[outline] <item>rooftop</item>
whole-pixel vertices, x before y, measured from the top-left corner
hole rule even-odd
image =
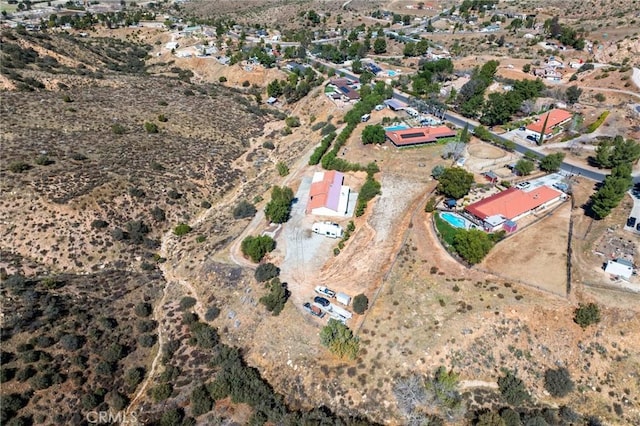
[[[342,184],[344,180],[344,176],[343,173],[335,171],[329,171],[325,172],[318,172],[314,174],[312,181],[307,208],[309,212],[316,208],[325,207],[334,210],[338,210],[339,203]]]
[[[550,133],[554,127],[565,122],[573,117],[572,113],[565,110],[559,109],[553,109],[544,114],[540,115],[537,121],[528,125],[527,129],[534,132],[542,133],[545,120],[547,125],[544,134]]]
[[[541,186],[527,192],[514,188],[510,188],[506,190],[467,206],[465,210],[477,217],[483,220],[492,216],[500,215],[507,219],[513,219],[546,203],[562,195],[562,193],[556,190],[546,186]]]
[[[435,127],[425,127],[396,130],[386,131],[386,137],[396,146],[406,146],[422,144],[434,142],[438,139],[441,138],[456,136],[457,133],[446,126],[439,126]]]

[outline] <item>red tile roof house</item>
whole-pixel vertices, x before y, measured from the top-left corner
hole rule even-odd
[[[391,143],[397,147],[402,147],[415,146],[435,142],[439,139],[456,136],[457,132],[452,130],[446,126],[438,126],[436,127],[424,127],[399,130],[394,130],[385,132],[386,138],[391,141]]]
[[[485,230],[492,232],[498,230],[503,227],[504,223],[509,220],[514,222],[528,215],[533,212],[541,210],[559,201],[565,197],[563,193],[547,186],[541,186],[526,192],[516,188],[511,188],[476,202],[465,207],[465,210],[479,220],[483,222]]]
[[[306,209],[306,213],[323,216],[345,216],[348,211],[348,206],[350,191],[349,187],[343,185],[344,181],[344,174],[336,171],[329,171],[327,172],[316,172],[313,177]]]
[[[554,136],[554,129],[569,122],[573,118],[573,114],[565,110],[559,109],[553,109],[544,114],[540,115],[536,121],[526,126],[527,130],[539,139],[543,131],[543,127],[546,119],[546,128],[544,132],[544,138],[547,139]]]

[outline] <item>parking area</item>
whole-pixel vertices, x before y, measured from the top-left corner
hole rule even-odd
[[[624,230],[635,234],[640,235],[640,188],[636,187],[629,192],[633,199],[634,204],[628,219],[627,220],[624,227]]]
[[[521,188],[523,191],[528,192],[542,186],[546,186],[554,188],[564,192],[566,192],[570,189],[569,182],[569,177],[562,173],[555,173],[547,175],[534,179],[528,180],[529,184]]]

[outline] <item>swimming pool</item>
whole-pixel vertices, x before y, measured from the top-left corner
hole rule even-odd
[[[396,125],[384,128],[385,131],[393,131],[409,129],[410,127],[404,124],[398,124],[400,125]]]
[[[397,75],[396,71],[390,70],[388,70],[387,73],[389,77],[393,77]]]
[[[444,212],[439,215],[442,219],[454,227],[458,228],[467,229],[470,227],[470,222],[466,219],[459,215],[455,213],[448,212]]]

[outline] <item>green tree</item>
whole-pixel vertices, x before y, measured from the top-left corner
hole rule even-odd
[[[273,97],[278,97],[282,95],[283,93],[283,88],[278,80],[277,79],[272,81],[267,85],[267,92],[268,96]]]
[[[299,117],[295,116],[290,116],[285,119],[285,124],[289,127],[293,128],[301,126],[300,125],[300,121]]]
[[[185,235],[191,231],[193,229],[187,224],[181,223],[175,227],[173,233],[177,236],[181,236]]]
[[[382,37],[377,37],[374,42],[373,49],[374,47],[374,53],[379,54],[385,53],[387,49],[387,45],[386,40]]]
[[[354,297],[353,302],[353,309],[357,314],[362,315],[368,309],[368,305],[369,301],[366,295],[362,294],[359,294]]]
[[[238,219],[244,218],[253,217],[257,211],[256,207],[252,204],[245,200],[241,200],[236,206],[233,211],[233,218]]]
[[[267,286],[270,290],[268,294],[260,298],[259,300],[266,308],[270,312],[275,316],[279,315],[289,297],[290,293],[287,288],[287,283],[281,283],[278,278],[274,278]]]
[[[369,144],[373,143],[377,144],[381,144],[385,142],[385,130],[381,125],[377,124],[378,125],[366,125],[362,133],[362,140],[363,144]]]
[[[434,166],[431,172],[431,175],[436,179],[437,179],[445,172],[446,168],[442,165],[437,165],[435,166]]]
[[[200,385],[192,390],[190,401],[191,414],[195,417],[208,413],[213,407],[213,400],[210,395],[208,390],[204,385]]]
[[[510,371],[507,371],[506,375],[499,378],[498,381],[499,388],[502,395],[506,402],[511,405],[518,406],[531,398],[527,391],[523,381],[517,377],[515,373]]]
[[[454,237],[453,246],[457,253],[464,259],[471,264],[478,264],[487,255],[493,246],[493,242],[488,234],[478,229],[472,229],[468,230],[459,230]]]
[[[249,257],[253,262],[258,263],[269,252],[273,251],[276,246],[275,240],[268,236],[248,236],[241,242],[241,250],[244,255]]]
[[[564,159],[565,155],[564,153],[553,153],[555,154],[550,154],[546,156],[540,161],[539,165],[541,170],[552,173],[557,172],[560,168]]]
[[[479,416],[475,425],[478,426],[506,426],[505,422],[502,418],[499,413],[490,411],[479,415]]]
[[[516,172],[517,171],[520,176],[526,176],[528,175],[534,170],[535,166],[533,162],[529,160],[525,159],[521,159],[516,163],[515,168]]]
[[[452,370],[448,370],[443,366],[439,366],[432,378],[427,381],[426,386],[427,390],[433,394],[433,400],[449,409],[453,409],[460,406],[462,398],[458,391],[459,379],[459,375]]]
[[[469,125],[467,122],[462,130],[460,136],[460,141],[464,143],[468,143],[470,141],[471,137],[471,136],[469,133]]]
[[[289,174],[289,170],[288,166],[283,162],[281,161],[276,164],[276,168],[278,172],[279,176],[285,176]]]
[[[598,306],[592,302],[588,304],[580,304],[578,308],[575,309],[573,319],[575,323],[579,325],[584,329],[593,324],[600,322],[600,311]]]
[[[352,62],[351,70],[352,68],[353,73],[357,74],[361,74],[363,71],[362,62],[359,57],[355,59]]]
[[[271,199],[269,203],[265,206],[265,217],[273,223],[285,223],[290,217],[291,206],[294,196],[293,191],[288,187],[284,187],[274,186],[272,190]]]
[[[569,371],[566,368],[562,367],[557,369],[548,369],[545,373],[545,380],[544,387],[553,397],[563,397],[572,392],[575,386],[571,378]]]
[[[568,87],[565,93],[566,98],[568,103],[571,104],[575,104],[579,99],[583,92],[584,91],[577,86],[575,85]]]
[[[281,270],[277,266],[272,263],[261,263],[256,269],[254,275],[258,282],[264,282],[279,276]]]
[[[608,175],[596,193],[591,196],[590,201],[590,207],[596,218],[601,219],[609,215],[612,209],[616,207],[622,200],[627,190],[632,186],[631,165],[627,163],[618,166],[613,169],[610,175]]]
[[[169,383],[164,383],[150,389],[150,393],[152,397],[155,402],[160,402],[165,400],[170,397],[173,392],[173,386]]]
[[[438,179],[439,183],[437,187],[438,191],[450,198],[459,199],[466,195],[470,190],[474,180],[473,174],[472,174],[461,168],[457,167],[453,167],[445,169]]]
[[[333,353],[340,357],[347,357],[353,359],[355,359],[359,350],[359,338],[353,335],[352,331],[345,325],[342,323],[332,318],[328,320],[328,325],[323,328],[320,333],[320,337],[321,343],[329,349]]]

